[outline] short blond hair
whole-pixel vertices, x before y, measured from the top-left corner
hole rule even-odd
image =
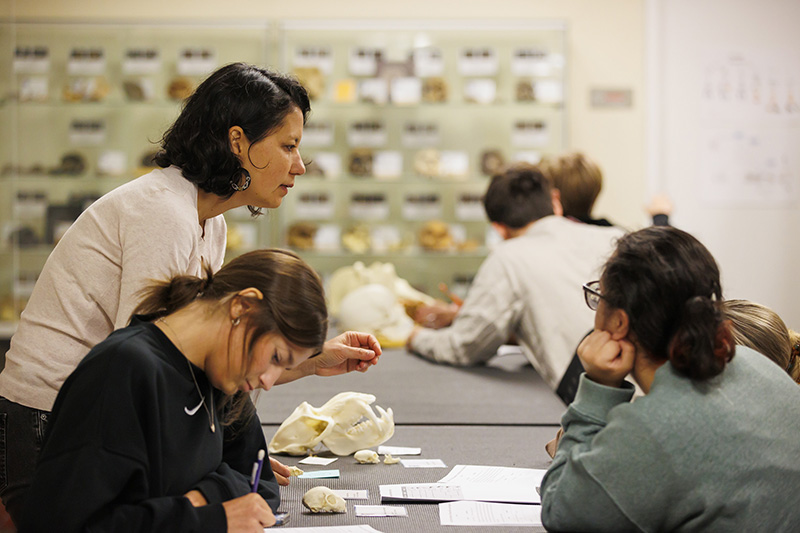
[[[796,382],[800,384],[800,361],[796,361],[800,350],[800,335],[787,327],[779,315],[769,308],[760,304],[744,300],[726,300],[721,303],[721,310],[724,318],[730,320],[733,326],[732,331],[735,343],[755,350],[771,359],[787,372]]]
[[[550,181],[553,187],[560,191],[560,197],[564,216],[585,217],[590,217],[593,206],[601,190],[603,178],[601,170],[595,163],[580,152],[574,152],[555,157],[545,158],[540,164],[541,170]]]

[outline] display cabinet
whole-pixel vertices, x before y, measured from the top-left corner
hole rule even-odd
[[[300,77],[312,95],[312,113],[300,148],[309,168],[279,208],[253,220],[245,208],[228,212],[228,257],[259,247],[276,245],[294,248],[324,276],[356,261],[394,263],[399,275],[431,294],[440,280],[462,295],[496,237],[486,221],[481,202],[490,174],[514,159],[531,161],[566,148],[566,29],[561,22],[286,21],[280,24],[261,21],[247,24],[132,24],[2,23],[0,38],[0,202],[0,324],[0,336],[12,329],[53,246],[82,210],[98,196],[148,171],[160,137],[180,110],[181,102],[208,73],[227,62],[241,61],[279,68]]]
[[[280,29],[282,68],[300,78],[312,94],[312,112],[300,147],[308,167],[279,211],[283,243],[295,249],[324,276],[355,261],[393,263],[399,275],[426,292],[435,295],[438,282],[447,282],[456,293],[463,292],[497,237],[486,220],[481,200],[492,173],[507,163],[520,160],[536,162],[544,155],[566,149],[566,30],[562,22],[465,22],[287,21]]]
[[[127,181],[149,171],[158,142],[179,111],[182,102],[196,84],[217,67],[236,60],[266,65],[276,52],[270,43],[275,37],[266,22],[246,25],[76,24],[3,23],[0,64],[3,73],[0,100],[0,226],[0,316],[6,335],[26,302],[35,281],[53,247],[68,226],[92,200]],[[261,225],[257,242],[270,243],[269,227]],[[232,219],[244,216],[233,212]]]

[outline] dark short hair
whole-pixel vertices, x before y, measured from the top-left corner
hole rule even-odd
[[[249,142],[254,143],[264,138],[280,126],[295,106],[301,111],[305,122],[310,110],[309,98],[304,87],[294,78],[244,63],[232,63],[220,68],[203,81],[185,103],[179,116],[161,138],[161,149],[154,159],[161,168],[174,165],[180,168],[184,177],[205,191],[228,199],[233,193],[230,183],[240,181],[242,170],[239,159],[231,152],[228,136],[229,128],[240,125]]]
[[[656,361],[668,361],[683,375],[696,380],[708,379],[722,372],[727,362],[733,357],[734,345],[728,322],[724,321],[720,307],[722,296],[719,267],[710,252],[693,236],[675,228],[662,226],[646,228],[623,236],[605,266],[601,279],[603,297],[611,307],[624,310],[629,318],[632,337]]]
[[[520,163],[512,166],[493,177],[484,196],[483,202],[486,213],[490,221],[503,224],[513,229],[519,229],[538,219],[553,214],[551,191],[550,183],[536,166],[525,163]]]

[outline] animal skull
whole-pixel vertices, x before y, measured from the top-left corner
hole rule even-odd
[[[367,449],[358,451],[353,455],[356,461],[361,464],[376,464],[380,462],[378,454],[372,450]]]
[[[344,456],[364,448],[374,447],[387,441],[394,433],[393,413],[391,408],[385,411],[380,406],[376,406],[379,416],[373,412],[371,405],[376,399],[374,395],[354,392],[342,392],[333,397],[320,408],[314,408],[305,401],[283,422],[269,443],[269,453],[287,453],[291,455],[303,455],[315,448],[320,442],[330,449],[335,455]]]
[[[340,513],[346,513],[346,505],[345,500],[330,489],[323,486],[317,486],[307,491],[303,497],[303,505],[313,513],[333,512]]]

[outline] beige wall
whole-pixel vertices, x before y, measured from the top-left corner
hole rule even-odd
[[[317,19],[354,18],[447,19],[562,19],[568,23],[569,144],[572,149],[583,151],[598,162],[604,170],[607,181],[595,211],[629,227],[638,227],[647,222],[642,210],[645,197],[645,106],[644,65],[645,55],[644,18],[645,0],[481,0],[477,1],[409,0],[390,2],[383,0],[295,0],[291,1],[237,0],[226,2],[218,0],[179,1],[149,0],[120,1],[116,0],[0,0],[0,15],[24,20],[39,19],[73,21],[217,21],[273,20],[309,18]],[[633,90],[633,108],[621,110],[590,109],[589,91],[593,88],[627,88]]]

